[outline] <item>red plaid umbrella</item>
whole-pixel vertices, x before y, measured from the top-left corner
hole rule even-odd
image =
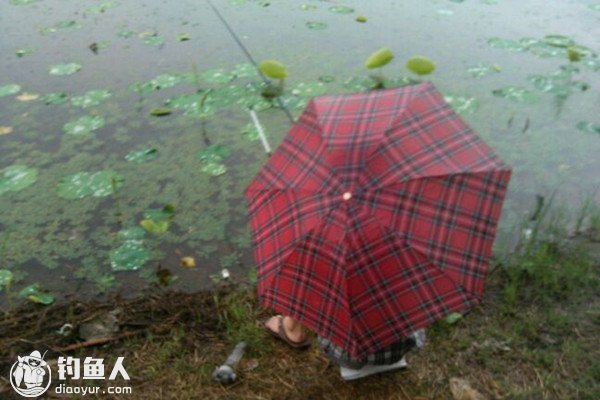
[[[324,96],[313,99],[279,146],[246,190],[258,278],[258,294],[264,306],[293,317],[354,356],[370,354],[451,313],[470,308],[481,299],[497,223],[511,171],[446,103],[431,83],[361,94]]]

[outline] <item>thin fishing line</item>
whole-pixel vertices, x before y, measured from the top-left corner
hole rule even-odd
[[[242,42],[233,29],[225,19],[218,9],[216,8],[210,0],[205,0],[211,8],[224,25],[230,34],[249,60],[254,66],[257,70],[262,79],[266,84],[270,84],[269,80],[263,75],[259,68],[257,63],[254,59],[251,54]],[[286,115],[292,124],[294,123],[294,119],[289,110],[285,106],[282,101],[278,96],[276,99],[278,103],[280,108],[284,111]]]

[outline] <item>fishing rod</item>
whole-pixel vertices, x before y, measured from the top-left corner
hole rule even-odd
[[[269,80],[263,75],[259,68],[257,63],[252,56],[233,29],[220,12],[213,4],[210,0],[205,0],[226,28],[234,40],[240,48],[244,53],[248,59],[254,66],[258,72],[262,79],[266,84],[270,84]],[[285,106],[282,101],[278,96],[276,99],[280,108],[283,110],[289,120],[293,125],[294,119],[289,110]]]

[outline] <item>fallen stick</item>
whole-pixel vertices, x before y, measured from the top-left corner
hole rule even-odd
[[[109,337],[103,337],[91,339],[83,342],[75,343],[65,347],[52,347],[52,350],[58,352],[66,352],[78,349],[80,348],[93,346],[107,343],[118,340],[138,334],[142,332],[141,330],[139,331],[134,331],[124,332],[118,335],[113,336]]]

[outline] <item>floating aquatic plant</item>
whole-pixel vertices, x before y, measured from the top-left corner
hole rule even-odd
[[[311,29],[312,30],[323,30],[327,29],[328,25],[327,23],[320,21],[307,21],[305,24],[307,28]]]
[[[39,0],[9,0],[10,4],[15,5],[27,5],[32,4],[38,1]]]
[[[124,180],[123,176],[112,170],[104,170],[95,172],[80,172],[63,177],[57,187],[57,192],[58,196],[67,199],[79,199],[87,197],[103,197],[111,195],[124,184]]]
[[[59,76],[64,76],[73,74],[81,69],[83,67],[77,63],[67,63],[63,64],[50,65],[49,69],[49,74]]]
[[[302,97],[313,97],[322,95],[326,93],[326,87],[323,83],[319,82],[315,82],[307,83],[301,82],[294,87],[291,92],[294,95]]]
[[[473,77],[476,78],[480,78],[489,74],[494,73],[498,73],[502,70],[499,66],[495,64],[490,66],[486,66],[479,64],[480,65],[472,66],[467,68],[467,72]]]
[[[231,155],[231,151],[226,146],[219,144],[214,144],[197,153],[197,159],[202,161],[201,171],[212,176],[218,176],[227,172],[227,168],[222,162]]]
[[[61,104],[65,103],[68,99],[68,97],[66,93],[58,92],[52,92],[54,93],[49,93],[41,97],[41,99],[45,104],[50,105],[54,105]]]
[[[32,54],[33,53],[33,49],[31,48],[20,48],[19,50],[18,48],[15,52],[16,55],[21,58]]]
[[[258,130],[254,123],[247,123],[242,130],[242,136],[246,138],[251,141],[256,141],[260,140],[260,135]]]
[[[21,86],[17,84],[7,84],[9,85],[0,86],[0,97],[8,96],[18,94],[21,90]]]
[[[600,124],[595,124],[591,122],[585,121],[579,121],[576,126],[579,130],[584,132],[600,134]]]
[[[191,35],[188,33],[181,33],[177,35],[177,40],[180,41],[187,41],[191,40]]]
[[[168,108],[160,107],[158,108],[154,108],[148,113],[152,116],[161,117],[166,116],[172,114],[172,110]]]
[[[90,133],[95,130],[102,128],[105,124],[105,119],[101,116],[96,116],[86,115],[88,116],[83,116],[76,120],[69,122],[64,125],[63,130],[66,134],[73,135],[86,135]]]
[[[145,248],[142,240],[128,239],[119,247],[111,251],[109,256],[112,270],[115,271],[134,271],[143,267],[150,258],[150,252]]]
[[[205,101],[206,97],[205,93],[201,94],[193,94],[179,95],[171,98],[165,101],[165,105],[177,109],[182,109],[185,115],[200,118],[205,118],[213,115],[216,111],[215,107]]]
[[[492,92],[494,96],[506,98],[520,103],[531,104],[537,102],[539,99],[538,95],[524,88],[518,87],[509,86],[504,88],[493,90]]]
[[[56,32],[59,30],[71,28],[78,28],[76,29],[82,28],[83,25],[77,21],[73,20],[68,20],[64,21],[61,21],[49,27],[47,27],[40,29],[41,34],[52,33]]]
[[[366,23],[367,21],[367,17],[363,16],[358,16],[354,19],[358,22],[361,23]]]
[[[389,63],[393,60],[394,56],[393,52],[388,48],[381,48],[376,51],[369,56],[365,62],[365,67],[369,69],[381,68]]]
[[[71,98],[71,104],[77,107],[86,108],[99,105],[105,100],[111,97],[113,95],[107,90],[91,90],[80,96],[76,96]]]
[[[31,185],[36,182],[38,174],[37,169],[23,165],[16,164],[0,169],[0,196],[8,192],[14,192],[19,191]]]
[[[256,68],[253,64],[247,63],[242,63],[235,65],[231,71],[231,72],[235,77],[239,78],[252,77],[257,76],[258,73]]]
[[[287,68],[284,64],[276,60],[270,59],[264,60],[259,64],[259,70],[263,75],[272,79],[279,79],[279,85],[276,87],[270,84],[262,93],[266,98],[277,97],[283,93],[284,84],[284,80],[288,77],[288,73]]]
[[[434,62],[430,58],[423,56],[413,56],[407,61],[406,66],[407,69],[416,74],[421,76],[430,74],[435,70],[436,66]]]
[[[213,69],[205,71],[201,74],[201,79],[207,82],[219,84],[224,84],[229,82],[235,78],[234,74],[224,69]]]
[[[344,5],[335,5],[330,7],[329,6],[329,11],[340,14],[349,14],[354,12],[354,9],[351,7]]]
[[[445,101],[457,112],[463,115],[468,114],[472,114],[478,110],[479,104],[477,100],[473,97],[469,98],[467,97],[450,94],[444,94],[443,96]]]
[[[55,296],[50,293],[42,291],[38,283],[34,283],[23,288],[19,293],[19,297],[28,299],[29,301],[40,304],[47,305],[52,304],[55,300]]]
[[[145,149],[131,152],[127,154],[124,158],[128,161],[136,163],[142,163],[153,160],[157,158],[158,153],[157,149],[153,148],[148,148],[150,149]]]

